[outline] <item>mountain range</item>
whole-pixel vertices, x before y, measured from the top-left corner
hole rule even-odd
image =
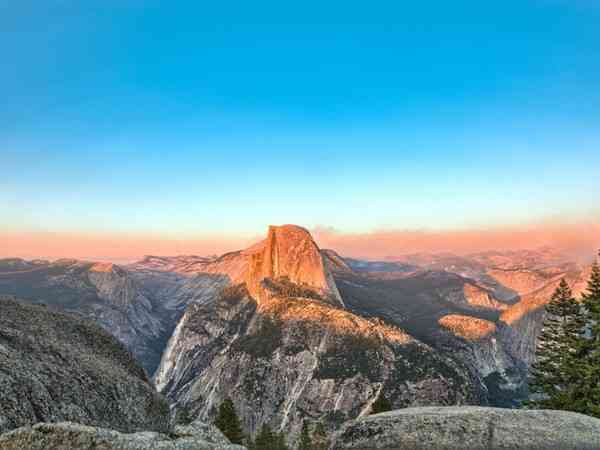
[[[28,303],[52,306],[95,321],[124,344],[152,376],[157,389],[168,398],[174,408],[185,408],[194,416],[210,422],[223,398],[230,397],[236,406],[245,429],[252,433],[264,424],[297,437],[304,419],[322,423],[331,432],[348,420],[368,415],[374,402],[383,395],[395,408],[444,405],[477,405],[514,406],[527,396],[526,379],[544,316],[544,307],[561,278],[565,278],[577,294],[583,290],[589,271],[551,249],[478,253],[473,255],[419,254],[390,257],[380,261],[345,258],[333,250],[320,249],[308,231],[295,225],[271,226],[264,240],[246,249],[216,257],[184,256],[149,256],[129,265],[68,260],[51,261],[12,259],[0,260],[0,295]]]

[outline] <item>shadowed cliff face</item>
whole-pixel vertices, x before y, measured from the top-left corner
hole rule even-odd
[[[153,299],[128,271],[114,264],[69,260],[27,262],[14,260],[0,260],[0,294],[10,294],[29,303],[41,303],[83,315],[94,320],[125,344],[145,366],[151,374],[159,361],[167,330],[162,321],[163,311],[153,303]]]
[[[40,422],[72,421],[84,424],[111,428],[126,432],[147,430],[168,431],[169,409],[165,400],[157,394],[149,382],[142,368],[118,341],[93,322],[74,316],[57,312],[48,307],[27,305],[5,298],[0,298],[0,433],[15,428]]]
[[[269,226],[267,238],[244,250],[233,252],[214,258],[205,258],[193,256],[167,257],[148,256],[143,260],[128,267],[142,283],[157,288],[156,279],[162,279],[165,285],[170,285],[172,289],[163,296],[175,307],[181,309],[191,303],[202,303],[215,294],[215,290],[204,295],[196,295],[197,287],[190,289],[209,276],[215,281],[220,276],[220,284],[213,283],[214,287],[221,288],[231,284],[245,283],[252,296],[260,302],[268,293],[261,286],[264,280],[285,278],[293,283],[317,291],[324,299],[342,307],[344,305],[326,260],[307,229],[293,225]]]

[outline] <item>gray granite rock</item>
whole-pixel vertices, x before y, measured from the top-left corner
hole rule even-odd
[[[11,431],[0,436],[0,449],[5,450],[44,450],[48,449],[57,450],[140,450],[245,450],[244,447],[230,444],[218,430],[211,426],[197,422],[185,427],[177,427],[174,433],[168,435],[155,432],[142,432],[126,434],[111,430],[81,425],[69,422],[53,423],[54,424],[42,423],[29,427],[24,427]]]
[[[230,443],[226,436],[216,427],[200,421],[201,420],[197,420],[187,425],[176,425],[171,434],[179,438],[192,437],[199,437],[208,442],[213,444],[228,445]]]
[[[48,307],[25,305],[9,299],[0,301],[0,433],[23,426],[44,422],[71,421],[87,425],[103,427],[128,432],[147,430],[165,432],[169,431],[169,407],[165,400],[154,390],[143,369],[118,340],[90,321],[54,311]]]
[[[363,450],[385,449],[390,450],[490,450],[494,449],[513,450],[595,450],[600,449],[600,420],[583,415],[564,411],[503,409],[466,406],[468,407],[433,407],[411,408],[373,415],[349,423],[336,435],[335,448]]]

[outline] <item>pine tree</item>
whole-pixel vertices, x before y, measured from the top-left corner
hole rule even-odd
[[[587,288],[582,297],[586,315],[586,337],[583,341],[575,366],[578,370],[578,380],[573,395],[574,411],[600,418],[600,266],[596,261],[592,266],[591,276],[588,282]]]
[[[301,450],[313,450],[313,446],[309,428],[307,421],[305,420],[303,423],[301,431],[299,445],[298,449]]]
[[[193,420],[193,418],[188,407],[186,406],[181,406],[177,408],[175,415],[175,423],[181,425],[186,425],[190,424]]]
[[[262,426],[260,431],[257,435],[253,446],[254,450],[274,450],[276,442],[276,437],[272,431],[269,425],[265,423]]]
[[[383,393],[381,393],[372,405],[371,410],[371,414],[376,414],[392,410],[392,405],[388,399],[387,399]]]
[[[242,428],[233,403],[231,399],[228,396],[222,403],[219,408],[215,423],[216,427],[234,444],[242,444],[244,439]]]
[[[590,340],[590,345],[597,349],[600,347],[600,266],[596,261],[592,266],[591,274],[586,291],[582,296],[584,305],[586,309],[588,320],[590,324],[589,330],[591,339]]]
[[[288,449],[283,432],[279,433],[275,433],[275,441],[274,450],[288,450]]]
[[[289,450],[286,443],[284,433],[274,433],[268,424],[264,424],[254,440],[248,439],[246,446],[249,450]]]
[[[313,442],[313,446],[315,450],[326,450],[329,448],[329,444],[326,431],[324,426],[322,422],[318,422],[314,429],[312,438]]]
[[[581,307],[573,297],[571,290],[563,278],[546,307],[546,315],[536,351],[536,361],[531,368],[530,393],[537,394],[538,398],[528,402],[528,406],[543,409],[575,410],[574,394],[579,376],[579,366],[577,361],[582,341],[582,332],[585,322]]]

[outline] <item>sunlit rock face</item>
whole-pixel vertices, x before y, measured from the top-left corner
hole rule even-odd
[[[483,339],[496,332],[496,327],[493,322],[468,316],[456,315],[448,315],[443,317],[439,321],[440,325],[446,328],[456,335],[468,340],[475,341]]]
[[[554,279],[563,275],[565,273],[558,273],[525,269],[505,269],[493,268],[488,271],[488,274],[501,284],[515,291],[519,296],[523,296],[542,288]]]
[[[270,226],[267,239],[253,251],[248,251],[249,265],[245,281],[251,294],[258,299],[263,299],[266,293],[261,285],[264,279],[276,279],[285,278],[294,284],[314,289],[330,302],[342,306],[343,302],[333,279],[325,264],[322,254],[309,232],[303,228],[293,225],[286,225],[282,226]]]
[[[161,303],[169,308],[183,311],[189,304],[209,301],[220,289],[233,284],[245,283],[255,299],[262,300],[268,294],[261,285],[265,279],[288,279],[291,283],[313,289],[333,304],[344,305],[326,260],[307,229],[293,225],[269,226],[267,238],[244,250],[228,253],[219,257],[206,258],[194,256],[167,257],[149,256],[127,267],[138,281],[156,293]]]
[[[503,310],[508,308],[507,304],[499,301],[493,297],[492,293],[486,289],[473,283],[465,283],[463,287],[463,294],[468,304],[474,307],[479,308],[497,310]]]

